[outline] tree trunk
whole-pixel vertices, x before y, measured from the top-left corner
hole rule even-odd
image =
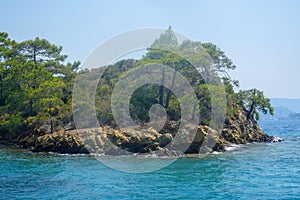
[[[53,121],[51,116],[50,123],[50,132],[52,135],[53,131]]]
[[[33,52],[33,59],[35,67],[36,70],[37,68],[37,61],[36,57],[37,57],[36,49],[34,47]]]
[[[163,105],[164,88],[165,76],[165,71],[163,68],[162,74],[162,78],[159,94],[159,101],[160,105],[164,106]]]
[[[205,68],[206,77],[207,75],[205,82],[206,80],[206,84],[209,85],[211,82],[210,72],[205,66],[204,70]]]
[[[31,98],[29,101],[29,113],[31,117],[33,114],[33,101]]]
[[[256,90],[254,90],[253,93],[253,98],[252,103],[250,107],[250,109],[247,114],[247,119],[248,121],[251,117],[253,110],[254,112],[256,101],[255,100]]]
[[[165,108],[168,108],[169,107],[169,103],[171,95],[172,90],[175,83],[176,76],[176,72],[177,72],[175,69],[173,76],[171,87],[168,92],[167,94]]]
[[[250,109],[247,114],[247,119],[248,121],[251,117],[252,113],[254,109],[254,101],[251,105]]]
[[[200,102],[204,100],[205,98],[204,97],[198,100],[197,101],[194,105],[192,115],[192,120],[196,119],[195,118],[197,105],[198,107],[200,103]]]
[[[52,113],[52,103],[50,103],[50,132],[52,135],[53,131],[53,126]]]
[[[3,79],[3,75],[1,75],[0,88],[1,86],[0,91],[0,106],[4,106],[4,102],[3,91],[3,81],[2,83]]]

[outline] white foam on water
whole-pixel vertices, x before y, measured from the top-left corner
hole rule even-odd
[[[273,142],[280,142],[284,141],[284,139],[276,136],[275,135],[272,141]]]
[[[225,151],[234,151],[240,148],[241,148],[242,145],[233,144],[229,144],[231,145],[225,146]]]

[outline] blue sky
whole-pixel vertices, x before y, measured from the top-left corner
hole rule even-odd
[[[51,42],[63,46],[65,54],[69,55],[69,61],[78,60],[83,61],[96,46],[110,37],[125,31],[146,27],[155,27],[166,28],[170,25],[177,31],[195,40],[213,42],[226,52],[227,56],[231,58],[237,66],[236,70],[230,74],[235,78],[241,81],[241,89],[249,89],[254,87],[263,90],[268,97],[300,98],[300,1],[294,0],[279,1],[275,0],[248,0],[240,1],[228,0],[224,1],[220,0],[194,1],[184,0],[180,1],[172,0],[132,0],[124,1],[110,0],[104,1],[54,0],[50,1],[30,0],[23,1],[15,0],[1,1],[0,24],[0,31],[8,32],[10,37],[18,41],[32,39],[36,36],[47,39]]]

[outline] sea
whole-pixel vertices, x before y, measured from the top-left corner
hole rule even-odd
[[[15,147],[0,146],[0,199],[123,199],[248,199],[300,199],[300,121],[286,120],[266,120],[259,123],[266,133],[285,140],[281,142],[271,143],[258,143],[242,145],[234,145],[228,148],[226,153],[212,153],[204,156],[183,158],[179,158],[170,164],[150,172],[129,172],[130,162],[134,163],[137,160],[131,157],[122,158],[124,162],[118,162],[119,168],[128,170],[119,170],[101,162],[96,156],[80,155],[64,155],[52,153],[35,153]],[[151,163],[159,166],[161,162],[165,162],[167,158],[139,157],[139,163]]]

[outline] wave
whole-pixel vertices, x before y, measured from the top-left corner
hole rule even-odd
[[[280,142],[284,141],[284,139],[276,136],[274,136],[272,142]]]
[[[225,146],[225,151],[235,151],[241,148],[243,146],[240,144],[231,144],[227,146]]]

